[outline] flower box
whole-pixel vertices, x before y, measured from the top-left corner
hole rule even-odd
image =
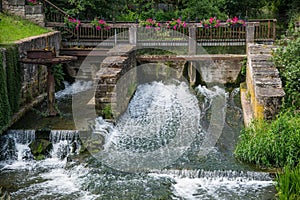
[[[32,59],[50,59],[55,57],[55,53],[51,50],[28,50],[27,53],[27,58]]]
[[[43,10],[42,5],[38,4],[39,5],[32,5],[34,6],[29,5],[25,5],[25,14],[42,14],[43,12]]]

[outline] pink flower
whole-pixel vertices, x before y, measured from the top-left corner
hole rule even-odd
[[[161,24],[159,23],[156,25],[159,27],[161,27]]]
[[[161,29],[158,27],[155,28],[156,32],[157,31]]]
[[[177,25],[176,24],[173,28],[175,31],[177,29]]]
[[[235,16],[235,17],[231,20],[235,23],[239,21],[239,18]]]
[[[186,28],[187,25],[185,21],[183,24],[184,29],[185,28]]]
[[[210,17],[212,18],[209,19],[209,23],[213,23],[213,22],[215,18]]]
[[[151,27],[152,26],[146,25],[146,29],[150,29]]]
[[[105,30],[110,30],[111,27],[109,26],[105,26]]]
[[[101,27],[100,26],[96,26],[96,30],[101,30]]]

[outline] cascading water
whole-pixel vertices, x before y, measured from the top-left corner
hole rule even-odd
[[[107,122],[101,118],[97,118],[93,127],[92,138],[103,138],[103,149],[96,151],[90,150],[91,156],[79,156],[80,148],[86,144],[79,136],[78,131],[66,130],[51,131],[50,138],[53,148],[50,157],[40,161],[33,160],[28,146],[35,138],[35,131],[11,130],[5,135],[1,137],[0,156],[0,187],[9,192],[12,199],[157,199],[273,199],[275,193],[272,179],[268,173],[256,172],[249,167],[236,162],[232,153],[242,122],[240,108],[236,107],[234,99],[237,89],[229,94],[219,87],[208,88],[199,86],[195,89],[196,95],[191,92],[186,84],[180,83],[166,84],[159,81],[139,86],[126,111],[115,125]]]

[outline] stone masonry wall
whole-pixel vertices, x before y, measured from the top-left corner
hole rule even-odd
[[[31,64],[25,64],[21,63],[22,73],[22,81],[21,100],[21,104],[24,105],[32,101],[38,96],[46,91],[46,86],[47,70],[46,66]],[[57,56],[59,53],[61,38],[60,32],[52,32],[45,34],[31,37],[20,40],[15,42],[19,50],[20,58],[25,58],[27,50],[38,49],[44,49],[47,47],[51,49],[54,48],[56,51]]]
[[[210,55],[210,57],[206,60],[200,60],[196,62],[196,67],[200,74],[203,81],[208,84],[211,83],[222,83],[220,84],[232,83],[236,82],[238,76],[241,70],[242,65],[242,61],[245,57],[245,55],[221,55],[223,56],[217,55],[219,56],[214,57],[214,55]]]
[[[26,5],[26,0],[2,0],[2,9],[12,14],[22,17],[31,21],[41,26],[45,26],[45,16],[43,12],[43,8],[42,4],[38,4],[33,6],[29,5]]]
[[[136,72],[136,62],[135,55],[134,46],[130,45],[120,45],[122,46],[117,46],[108,52],[108,57],[104,59],[101,64],[100,69],[96,74],[94,78],[94,82],[96,83],[97,87],[95,94],[95,106],[97,114],[102,116],[106,118],[111,118],[116,119],[125,111],[132,96],[136,88],[137,83]],[[110,117],[107,112],[111,113]]]
[[[277,48],[271,45],[257,44],[249,43],[247,47],[247,55],[248,57],[246,83],[247,85],[247,92],[250,97],[251,108],[253,117],[257,119],[271,119],[279,112],[281,105],[282,99],[285,95],[284,91],[282,87],[282,83],[278,71],[271,60],[272,54],[272,50]]]

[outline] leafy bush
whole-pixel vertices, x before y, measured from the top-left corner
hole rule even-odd
[[[235,151],[235,155],[237,159],[250,163],[253,163],[257,165],[269,167],[283,167],[287,165],[292,167],[297,165],[300,157],[300,115],[292,112],[286,112],[279,115],[275,120],[271,122],[263,121],[254,121],[250,126],[243,129],[240,138],[240,140],[236,147]]]
[[[0,51],[0,132],[8,125],[10,118],[11,114],[8,97],[7,92],[5,71],[3,65],[3,53],[4,52]]]
[[[296,29],[296,30],[291,36],[280,41],[280,45],[283,45],[278,48],[275,52],[273,57],[275,64],[279,71],[283,84],[286,95],[284,99],[284,106],[288,108],[291,107],[298,109],[300,108],[300,29]]]
[[[278,194],[279,199],[284,200],[293,200],[300,199],[300,165],[299,163],[297,167],[293,169],[289,167],[287,167],[284,169],[284,173],[278,174],[276,177],[277,184],[276,187]]]

